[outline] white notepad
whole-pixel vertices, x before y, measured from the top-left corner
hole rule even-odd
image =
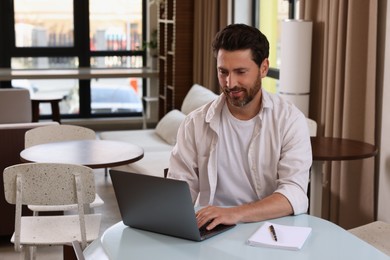
[[[270,222],[266,222],[248,239],[247,243],[252,246],[261,246],[279,248],[293,250],[300,250],[313,229],[310,227],[306,227],[290,226],[275,224]],[[269,228],[271,225],[274,227],[277,238],[277,241],[275,241],[273,236],[271,233]]]

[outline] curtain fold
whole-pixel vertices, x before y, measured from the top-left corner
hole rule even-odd
[[[340,137],[375,144],[375,105],[376,83],[377,10],[378,0],[362,1],[338,0],[331,1],[325,0],[301,0],[300,10],[301,18],[313,21],[313,35],[311,79],[310,117],[318,123],[318,136]],[[326,163],[324,169],[323,217],[347,229],[371,222],[374,218],[374,200],[375,158],[361,160]]]
[[[216,93],[219,93],[219,87],[216,72],[216,61],[213,55],[211,45],[212,42],[216,33],[227,25],[228,17],[227,11],[228,9],[228,0],[215,0],[211,1],[207,0],[198,0],[193,2],[195,6],[194,23],[194,46],[199,46],[194,49],[193,55],[194,59],[193,73],[194,83],[197,83],[205,87],[210,89]]]

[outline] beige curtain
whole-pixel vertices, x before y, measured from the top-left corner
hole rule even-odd
[[[197,0],[193,2],[195,6],[194,25],[194,46],[198,46],[194,50],[193,56],[194,58],[193,81],[210,89],[216,93],[219,93],[219,87],[216,74],[216,62],[212,52],[211,44],[216,33],[227,25],[228,17],[228,0]]]
[[[375,132],[376,56],[377,32],[377,0],[352,1],[348,0],[301,0],[300,10],[301,18],[313,21],[313,38],[311,84],[310,117],[317,121],[319,127],[318,136],[339,137],[357,140],[375,144]],[[323,201],[323,217],[345,228],[352,228],[370,222],[374,219],[374,186],[375,162],[374,158],[360,160],[326,163],[324,170],[325,177]]]

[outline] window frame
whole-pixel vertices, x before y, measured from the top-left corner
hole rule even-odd
[[[109,50],[99,51],[97,50],[91,51],[89,33],[90,28],[89,17],[89,0],[73,0],[74,45],[67,47],[16,47],[15,40],[14,0],[0,1],[0,34],[4,36],[5,41],[0,41],[0,68],[11,68],[11,58],[34,57],[77,57],[79,62],[79,67],[90,67],[90,62],[92,57],[113,56],[141,56],[144,68],[147,63],[147,59],[146,50]],[[126,113],[104,114],[91,114],[91,80],[79,80],[80,114],[68,114],[60,115],[64,118],[80,118],[109,117],[142,116],[142,113]],[[142,39],[146,39],[147,31],[147,0],[142,0]],[[11,87],[11,81],[0,81],[0,88]],[[147,85],[147,81],[143,79],[143,92],[145,96]],[[50,116],[40,116],[44,119]]]

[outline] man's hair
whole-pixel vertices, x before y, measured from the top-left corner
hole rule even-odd
[[[217,33],[212,44],[213,52],[215,57],[217,57],[219,49],[223,49],[229,51],[243,50],[250,49],[252,53],[252,58],[255,63],[260,67],[263,60],[269,56],[269,43],[265,35],[256,28],[243,24],[231,24],[226,27]]]

